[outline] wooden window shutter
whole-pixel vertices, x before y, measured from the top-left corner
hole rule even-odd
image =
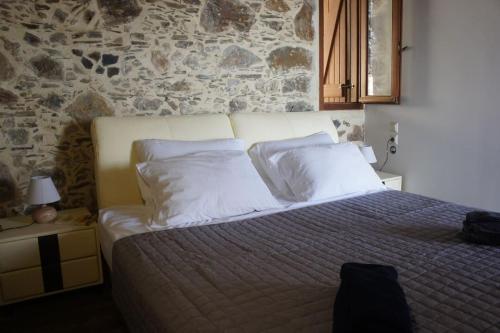
[[[346,103],[356,103],[358,98],[358,41],[358,0],[325,0],[320,2],[320,25],[321,29],[320,34],[320,65],[321,71],[320,75],[322,90],[321,88],[320,100],[321,106],[338,103],[346,104],[346,107],[353,107]]]

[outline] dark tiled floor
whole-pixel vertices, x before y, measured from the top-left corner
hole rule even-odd
[[[0,307],[0,329],[1,333],[20,332],[48,332],[52,333],[67,332],[75,333],[80,332],[89,332],[93,333],[102,332],[119,333],[128,332],[120,314],[113,302],[111,294],[111,288],[109,284],[91,287],[40,298],[6,306]]]

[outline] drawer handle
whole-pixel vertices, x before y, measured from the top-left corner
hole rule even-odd
[[[38,237],[39,251],[40,255],[44,289],[45,292],[50,292],[62,289],[63,287],[61,268],[60,263],[59,246],[57,233],[52,235],[42,236]]]

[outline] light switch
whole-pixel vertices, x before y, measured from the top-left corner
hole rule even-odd
[[[399,123],[397,122],[391,122],[390,124],[390,128],[391,132],[396,134],[399,133]]]
[[[399,144],[399,123],[397,122],[391,122],[390,125],[390,135],[394,140],[394,144],[397,145]]]

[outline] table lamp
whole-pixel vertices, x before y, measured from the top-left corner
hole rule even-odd
[[[60,197],[54,184],[50,176],[37,176],[31,178],[28,193],[28,204],[33,205],[39,205],[32,213],[33,221],[37,223],[48,223],[54,220],[57,216],[57,212],[55,208],[46,205],[60,200]]]
[[[360,146],[360,150],[363,155],[368,163],[372,164],[377,162],[377,160],[372,147],[371,145],[362,145],[364,146]]]

